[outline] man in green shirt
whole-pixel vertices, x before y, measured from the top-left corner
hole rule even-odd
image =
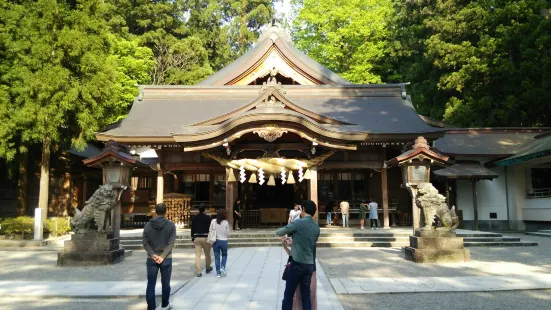
[[[317,208],[315,203],[311,200],[307,200],[302,203],[302,214],[303,218],[296,220],[286,226],[276,230],[276,235],[281,236],[293,233],[293,241],[291,249],[291,264],[287,274],[287,279],[282,306],[282,310],[292,310],[293,299],[296,289],[300,284],[302,300],[302,310],[311,310],[310,287],[312,275],[315,269],[316,244],[320,234],[320,229],[317,223],[312,218],[316,213]]]

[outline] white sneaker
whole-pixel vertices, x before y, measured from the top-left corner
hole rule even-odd
[[[221,274],[217,274],[217,278],[221,278]]]
[[[227,273],[224,267],[223,269],[222,267],[221,272],[221,273],[223,277],[227,276]]]
[[[161,310],[168,310],[172,309],[173,306],[171,302],[170,301],[167,307],[161,307]]]
[[[375,228],[371,227],[371,231],[372,230]]]

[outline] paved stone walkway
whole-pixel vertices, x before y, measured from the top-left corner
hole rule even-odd
[[[386,293],[410,293],[433,292],[464,292],[487,291],[523,290],[540,289],[551,289],[551,274],[526,274],[521,276],[480,276],[458,277],[419,277],[413,278],[409,277],[395,278],[341,278],[331,279],[332,286],[338,294],[363,294]]]
[[[174,309],[225,310],[236,309],[255,309],[272,310],[281,309],[281,304],[286,283],[280,279],[288,256],[281,247],[274,248],[238,248],[229,250],[227,266],[228,276],[223,278],[217,278],[215,272],[193,280],[181,290],[174,295],[173,301]],[[322,269],[318,263],[317,270],[317,296],[319,310],[339,310],[343,309],[341,304],[333,290]]]
[[[137,296],[145,296],[145,293],[147,284],[145,280],[143,281],[81,281],[77,282],[43,281],[0,281],[0,296],[13,296],[17,297],[26,296],[51,297],[114,297]],[[172,292],[178,291],[187,281],[183,281],[171,280],[171,287]],[[159,280],[156,286],[156,295],[161,295],[161,285]]]

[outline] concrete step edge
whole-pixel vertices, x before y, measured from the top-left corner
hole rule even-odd
[[[547,233],[535,232],[525,232],[526,235],[538,236],[545,237],[551,237],[551,233]]]

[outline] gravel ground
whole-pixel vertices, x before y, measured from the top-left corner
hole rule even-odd
[[[356,277],[360,278],[381,277],[447,277],[493,275],[516,275],[530,273],[551,273],[551,238],[531,236],[520,234],[504,234],[508,236],[517,236],[523,240],[538,241],[540,246],[534,247],[498,247],[470,248],[472,262],[464,263],[440,264],[418,264],[405,260],[403,249],[393,248],[341,249],[335,248],[318,248],[318,259],[328,278],[335,278]]]
[[[81,267],[56,267],[57,256],[57,252],[35,251],[20,251],[14,252],[4,251],[0,251],[0,256],[3,260],[2,268],[0,270],[0,279],[5,280],[10,279],[22,281],[146,281],[146,270],[145,266],[146,252],[142,250],[134,251],[132,256],[126,258],[124,262],[118,264],[107,266]],[[172,278],[186,279],[194,276],[195,272],[194,261],[195,255],[193,249],[174,249],[173,254],[173,267]]]
[[[374,294],[352,295],[339,295],[342,305],[345,310],[377,310],[381,309],[390,310],[400,310],[409,309],[414,310],[435,309],[458,310],[497,310],[512,309],[537,310],[550,309],[551,301],[551,290],[534,290],[530,291],[494,292],[452,293],[424,293],[402,294]]]

